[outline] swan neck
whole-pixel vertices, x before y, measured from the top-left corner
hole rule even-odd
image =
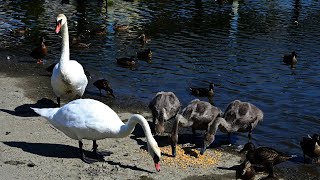
[[[60,65],[63,65],[66,61],[70,60],[70,54],[69,45],[69,41],[68,26],[66,21],[65,24],[61,27],[62,43],[62,51],[60,61]]]
[[[120,128],[119,137],[121,138],[129,136],[133,131],[136,125],[136,124],[140,124],[142,127],[147,140],[147,142],[152,142],[150,141],[154,140],[149,126],[147,121],[140,115],[139,115],[135,114],[137,115],[132,115],[129,120],[128,120],[126,124],[125,124]]]
[[[213,124],[209,125],[209,134],[216,134],[217,130],[220,125],[224,127],[228,132],[231,132],[232,131],[232,127],[231,126],[225,119],[221,117],[217,117],[212,123]]]
[[[181,114],[177,114],[175,119],[175,123],[174,121],[172,131],[171,133],[173,137],[174,136],[178,134],[179,130],[179,124],[180,122],[186,124],[188,123],[187,119],[182,116]]]

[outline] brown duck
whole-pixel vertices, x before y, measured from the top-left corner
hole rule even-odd
[[[269,173],[268,178],[275,178],[274,172],[273,170],[273,166],[286,161],[292,158],[294,156],[290,156],[276,150],[272,148],[267,147],[263,147],[255,148],[255,144],[248,142],[250,143],[245,144],[244,148],[240,151],[240,153],[246,151],[247,151],[246,156],[246,160],[249,160],[251,164],[254,164],[263,165],[264,167],[267,171]]]
[[[289,65],[291,65],[291,67],[292,67],[297,64],[298,60],[297,62],[297,55],[295,51],[294,50],[291,54],[287,55],[286,54],[283,58],[283,62]]]
[[[151,38],[147,37],[144,33],[139,36],[138,37],[140,41],[142,44],[146,44],[150,42],[151,40]]]
[[[236,171],[236,180],[238,179],[247,180],[253,180],[255,176],[256,172],[254,168],[250,162],[249,160],[245,160],[244,162],[239,165]]]
[[[9,30],[11,34],[19,36],[28,35],[29,34],[29,30],[31,30],[25,26],[25,27],[18,28],[14,29],[11,29]]]
[[[132,67],[136,65],[136,61],[135,61],[134,57],[129,57],[131,58],[125,57],[121,58],[117,58],[117,63],[120,65],[127,67]]]
[[[191,94],[195,96],[206,97],[210,97],[214,95],[214,84],[212,83],[209,84],[209,89],[205,88],[190,87],[191,93]]]
[[[114,31],[119,32],[123,31],[127,31],[129,28],[129,26],[127,25],[120,25],[116,23],[115,23],[113,27]]]
[[[40,44],[37,48],[33,49],[31,53],[30,54],[31,57],[35,59],[37,59],[37,64],[42,64],[43,62],[42,58],[43,59],[48,53],[48,50],[44,43],[45,41],[44,37],[42,35],[40,38]]]
[[[140,51],[135,54],[137,54],[137,58],[139,59],[146,60],[150,60],[152,57],[152,53],[150,48],[147,49],[143,51]]]
[[[318,159],[320,156],[320,136],[317,134],[315,134],[311,137],[303,137],[302,142],[301,140],[300,145],[303,151],[304,157],[304,162],[306,162],[306,155],[312,159],[312,162],[314,159]]]
[[[112,91],[111,86],[109,82],[110,81],[108,81],[105,79],[100,79],[96,81],[93,84],[94,86],[98,88],[100,92],[100,96],[102,96],[101,90],[103,89],[104,90],[108,93],[108,91],[110,95],[115,98],[114,94],[113,93],[113,89]]]

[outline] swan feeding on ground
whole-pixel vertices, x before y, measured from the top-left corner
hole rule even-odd
[[[56,128],[61,131],[66,135],[71,138],[79,141],[79,146],[81,158],[85,163],[91,163],[95,161],[85,156],[83,150],[83,146],[82,139],[93,140],[93,153],[98,156],[97,149],[98,146],[95,140],[99,140],[107,138],[123,138],[129,136],[133,131],[137,123],[141,125],[145,134],[147,142],[148,151],[154,161],[156,170],[160,172],[160,162],[161,152],[156,141],[153,137],[147,121],[144,117],[138,114],[132,115],[126,123],[125,125],[119,117],[110,107],[99,101],[91,99],[78,99],[68,103],[60,108],[32,108],[35,112],[45,118]]]

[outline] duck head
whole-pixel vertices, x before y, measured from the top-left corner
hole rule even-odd
[[[254,151],[255,149],[255,145],[253,143],[249,142],[250,143],[245,144],[244,148],[238,153],[241,153],[245,151]]]
[[[292,57],[297,57],[297,55],[295,51],[294,51],[291,53]]]
[[[213,89],[214,87],[214,83],[211,82],[209,85],[209,89]]]
[[[45,40],[44,36],[41,36],[40,39],[40,44],[44,43],[45,41]]]
[[[320,136],[319,135],[315,133],[314,135],[313,133],[312,139],[317,142],[320,143]]]
[[[59,14],[56,19],[56,27],[55,32],[58,33],[60,32],[61,28],[67,21],[67,19],[65,15],[63,14]]]
[[[157,143],[154,139],[148,143],[148,151],[150,155],[153,159],[155,167],[158,172],[160,171],[160,163],[161,153],[160,149],[157,144]]]

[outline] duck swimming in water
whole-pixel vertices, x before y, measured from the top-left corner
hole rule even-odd
[[[289,55],[284,55],[283,60],[283,62],[289,65],[291,65],[292,68],[296,65],[298,61],[297,59],[297,55],[295,51],[294,51]]]
[[[122,66],[127,67],[132,67],[136,65],[136,59],[135,61],[134,57],[129,57],[131,58],[125,57],[121,58],[117,58],[117,63]]]
[[[313,136],[311,137],[303,137],[302,142],[301,140],[300,145],[303,151],[304,157],[304,162],[306,162],[306,155],[312,159],[312,163],[316,158],[316,162],[320,156],[320,136],[317,134],[313,134]]]
[[[209,87],[208,89],[206,88],[194,87],[190,87],[191,93],[191,94],[195,96],[206,97],[210,97],[214,95],[214,85],[213,83],[209,83]]]

